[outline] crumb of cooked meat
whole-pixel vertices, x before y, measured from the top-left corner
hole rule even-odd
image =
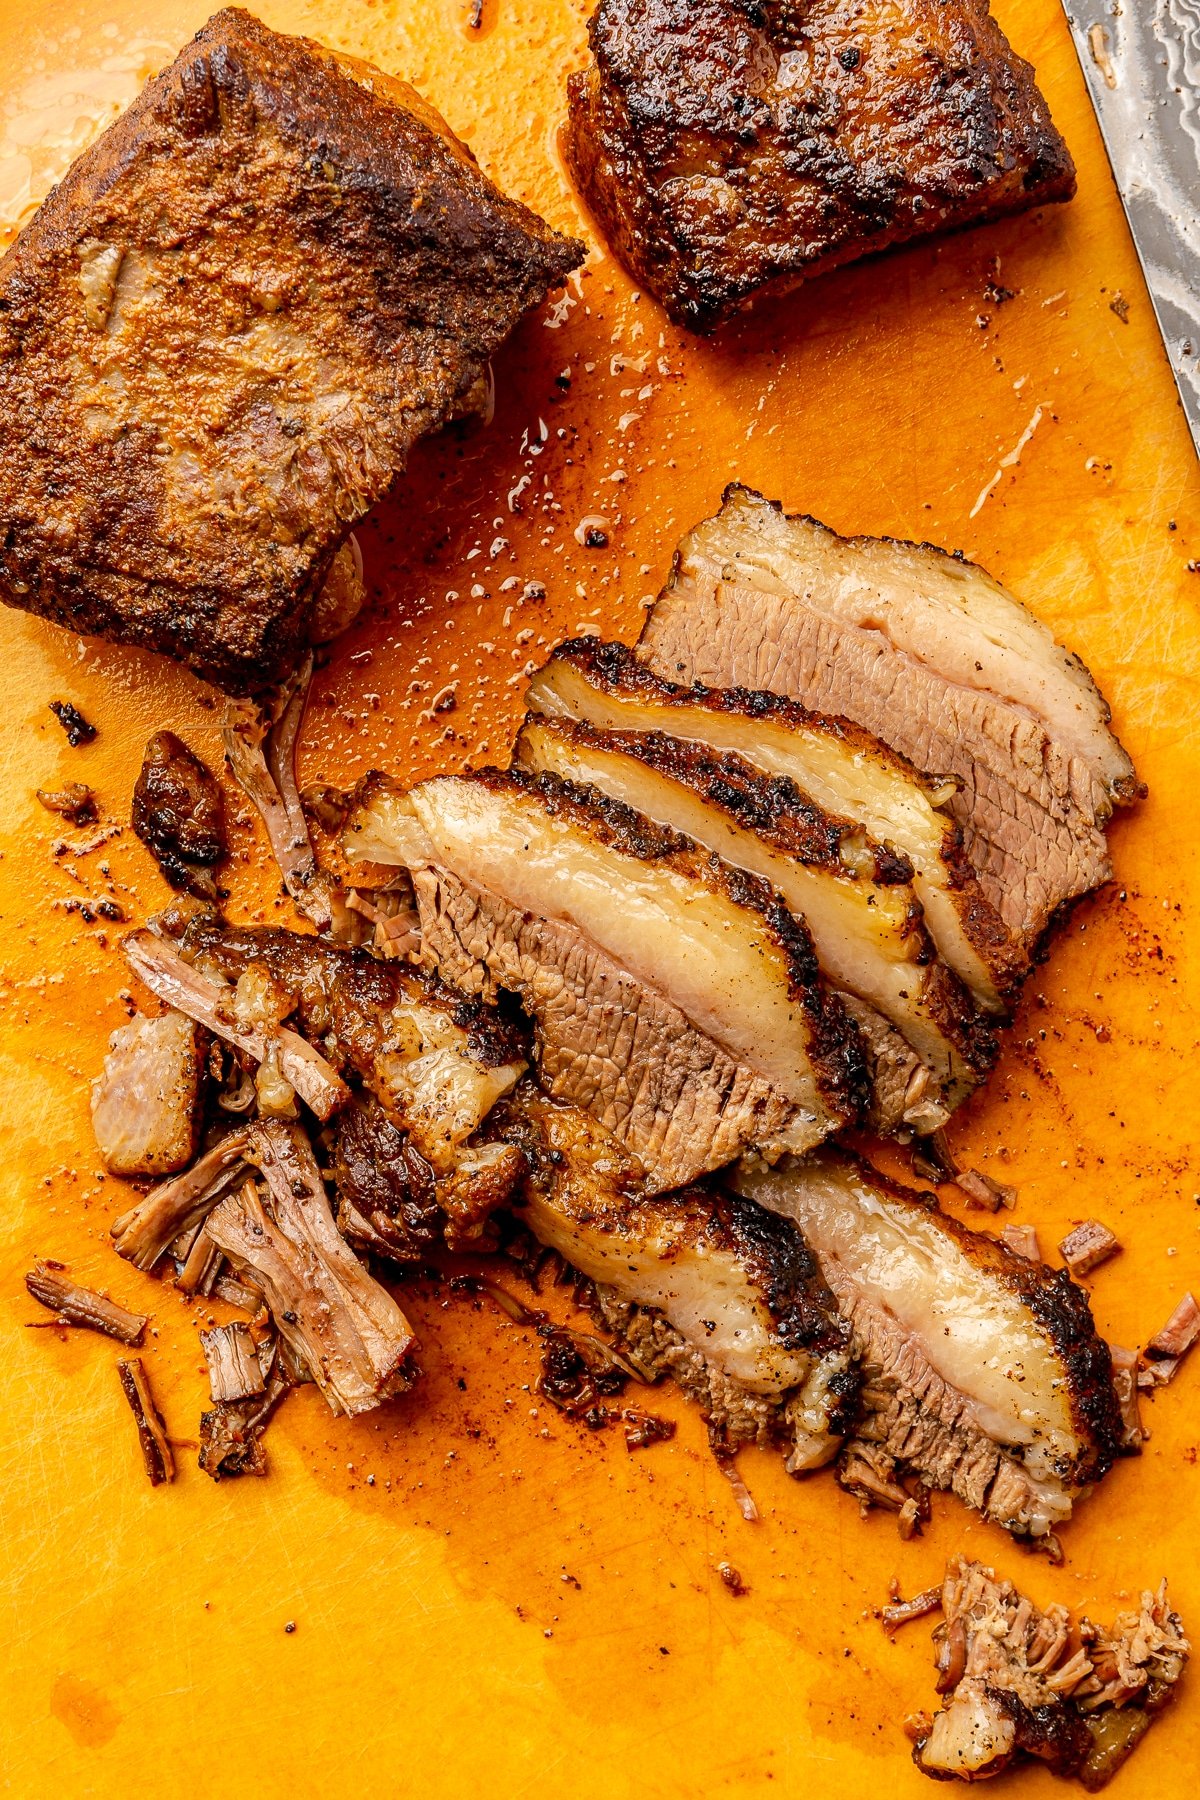
[[[1010,1250],[1030,1261],[1037,1263],[1042,1261],[1040,1246],[1036,1227],[1030,1224],[1018,1224],[1009,1222],[1005,1225],[1000,1233],[1001,1240]]]
[[[1087,1274],[1121,1249],[1120,1242],[1110,1228],[1096,1220],[1089,1219],[1074,1228],[1059,1244],[1059,1252],[1073,1276]]]
[[[1194,1296],[1189,1291],[1182,1298],[1164,1327],[1149,1340],[1142,1352],[1143,1367],[1138,1378],[1140,1386],[1164,1385],[1172,1379],[1181,1361],[1200,1336],[1200,1309]]]
[[[942,1588],[938,1586],[923,1591],[913,1596],[907,1601],[896,1598],[881,1609],[880,1617],[884,1630],[890,1634],[906,1623],[940,1610],[942,1605]]]
[[[36,798],[45,809],[63,817],[71,824],[77,826],[94,822],[99,815],[94,791],[88,785],[75,781],[67,781],[59,790],[36,789]]]
[[[222,794],[214,775],[189,746],[173,732],[165,729],[149,739],[133,796],[131,822],[134,832],[151,852],[169,885],[204,900],[215,901],[219,896],[212,870],[227,855]]]
[[[135,1419],[145,1470],[152,1485],[173,1481],[175,1473],[174,1458],[163,1421],[153,1398],[143,1363],[139,1358],[118,1363],[118,1373],[122,1388]]]
[[[1120,1448],[1125,1455],[1140,1454],[1148,1435],[1140,1418],[1138,1379],[1139,1354],[1136,1350],[1110,1344],[1113,1372],[1113,1380],[1122,1422]]]
[[[300,792],[300,801],[306,815],[314,819],[327,834],[336,834],[342,829],[354,804],[354,789],[340,789],[329,783],[317,781],[306,785]]]
[[[912,1164],[914,1172],[919,1178],[940,1183],[955,1180],[961,1171],[950,1147],[944,1127],[940,1127],[933,1132],[918,1138],[913,1145]]]
[[[70,701],[51,701],[48,708],[55,715],[66,734],[69,745],[73,748],[92,743],[98,734],[97,728],[93,726]]]
[[[40,1261],[25,1275],[25,1285],[32,1298],[54,1312],[67,1324],[94,1330],[135,1348],[141,1344],[148,1318],[129,1311],[104,1295],[82,1287],[66,1278],[59,1265]]]
[[[172,1010],[152,1018],[139,1013],[112,1034],[101,1074],[91,1085],[91,1118],[96,1141],[107,1170],[120,1175],[169,1175],[187,1166],[196,1153],[199,1143],[206,1078],[207,1033],[179,1011]]]
[[[1121,1614],[1109,1631],[1095,1626],[1084,1616],[1073,1630],[1067,1607],[1055,1604],[1042,1611],[989,1568],[960,1557],[949,1563],[941,1592],[943,1619],[934,1634],[939,1691],[944,1707],[918,1734],[913,1759],[922,1771],[937,1778],[977,1779],[997,1774],[1021,1754],[1046,1761],[1056,1773],[1076,1776],[1091,1792],[1107,1782],[1175,1691],[1190,1650],[1178,1615],[1170,1609],[1165,1582],[1153,1593],[1143,1592],[1139,1609]]]
[[[625,1424],[625,1441],[627,1449],[631,1451],[647,1447],[659,1442],[669,1441],[675,1436],[676,1426],[673,1421],[627,1408],[620,1415]]]
[[[217,1333],[202,1334],[214,1405],[201,1414],[199,1467],[215,1480],[248,1474],[261,1477],[267,1473],[267,1457],[262,1440],[265,1427],[281,1400],[297,1382],[297,1373],[282,1354],[278,1339],[266,1339],[254,1349],[244,1324],[224,1328],[224,1332],[243,1334],[232,1341],[227,1337],[218,1345],[211,1342]]]
[[[1011,1186],[997,1182],[991,1177],[977,1170],[971,1169],[958,1172],[954,1177],[954,1183],[966,1194],[970,1204],[994,1213],[1005,1207],[1012,1208],[1016,1202],[1016,1190]]]

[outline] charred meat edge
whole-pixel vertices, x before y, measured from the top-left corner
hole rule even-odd
[[[420,821],[420,836],[427,837],[421,811],[431,792],[450,783],[475,789],[561,833],[575,835],[607,861],[631,861],[679,886],[707,895],[720,909],[760,936],[762,948],[774,967],[773,981],[796,1010],[799,1052],[781,1082],[781,1091],[797,1106],[836,1124],[850,1122],[863,1114],[869,1098],[865,1065],[855,1029],[841,1005],[823,987],[809,937],[762,880],[726,866],[680,834],[655,826],[632,810],[589,789],[546,775],[532,778],[515,771],[482,770],[469,777],[438,778],[408,793],[380,774],[369,776],[360,790],[360,803],[347,828],[345,844],[350,857],[405,863],[404,826]],[[747,1047],[769,1081],[774,1079],[761,1045],[748,1047],[726,1042],[727,1049],[746,1060]],[[782,1072],[787,1059],[783,1044],[770,1045],[770,1063]],[[439,858],[430,842],[420,854],[436,868]],[[717,1041],[725,1041],[699,1021],[698,1028]],[[680,1004],[668,990],[665,998]],[[619,885],[613,900],[620,905]]]
[[[792,1217],[805,1230],[804,1181],[807,1171],[857,1183],[874,1192],[896,1222],[908,1212],[943,1234],[952,1248],[965,1256],[976,1272],[1027,1313],[1030,1327],[1043,1341],[1061,1371],[1061,1387],[1075,1448],[1046,1446],[1051,1472],[1070,1490],[1102,1479],[1120,1450],[1121,1428],[1109,1349],[1096,1332],[1085,1293],[1066,1274],[1029,1261],[987,1234],[973,1231],[939,1210],[935,1196],[905,1189],[856,1156],[824,1148],[807,1163],[768,1171],[743,1164],[733,1173],[734,1188]],[[820,1262],[823,1249],[814,1231],[805,1232]],[[993,1442],[1019,1459],[1023,1447]]]
[[[602,1324],[626,1346],[633,1365],[649,1381],[668,1372],[703,1409],[718,1453],[729,1454],[744,1440],[787,1445],[789,1470],[797,1474],[828,1462],[849,1422],[858,1379],[850,1365],[849,1334],[799,1228],[752,1202],[707,1184],[648,1200],[622,1147],[582,1109],[548,1100],[529,1084],[498,1108],[494,1128],[523,1151],[529,1173],[516,1206],[519,1218],[539,1240],[594,1285],[595,1306]]]
[[[1048,627],[983,568],[937,546],[885,537],[844,537],[808,514],[787,514],[781,504],[734,482],[723,493],[721,511],[686,534],[676,554],[671,585],[690,578],[692,568],[710,570],[729,561],[722,539],[728,526],[738,532],[730,578],[785,595],[800,594],[819,611],[844,623],[884,634],[895,653],[918,660],[951,685],[988,694],[1038,720],[1052,739],[1087,766],[1116,802],[1132,801],[1142,792],[1132,762],[1110,729],[1111,710],[1082,660],[1056,641]]]
[[[907,878],[910,870],[850,823],[823,813],[785,777],[765,778],[734,752],[720,753],[658,733],[606,732],[568,721],[527,721],[516,744],[515,760],[520,766],[590,783],[669,828],[682,830],[726,861],[768,881],[811,934],[821,967],[829,980],[883,1014],[930,1067],[954,1104],[976,1085],[995,1060],[995,1036],[978,1017],[966,991],[936,958]],[[874,877],[857,874],[852,864],[859,853]]]
[[[800,790],[832,814],[848,817],[913,865],[913,885],[939,952],[987,1012],[1001,1013],[1025,964],[1002,921],[984,896],[963,846],[962,831],[942,808],[946,786],[922,775],[887,745],[853,722],[811,711],[795,701],[762,691],[680,686],[655,671],[624,645],[579,638],[563,644],[531,681],[526,700],[533,715],[574,718],[604,729],[662,729],[671,735],[737,753],[765,775],[792,778]]]
[[[462,1145],[500,1095],[509,1091],[525,1067],[525,1050],[518,1033],[492,1009],[446,985],[434,975],[394,960],[383,961],[366,951],[275,928],[230,926],[212,915],[197,915],[185,927],[178,949],[183,962],[235,982],[254,965],[262,965],[296,1002],[296,1018],[305,1034],[321,1042],[344,1074],[355,1073],[442,1173],[461,1159]]]

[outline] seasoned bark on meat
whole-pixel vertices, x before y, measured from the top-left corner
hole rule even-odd
[[[928,1067],[929,1102],[944,1101],[938,1116],[928,1123],[928,1108],[908,1121],[932,1130],[977,1085],[995,1060],[995,1037],[964,988],[936,956],[911,884],[912,865],[875,841],[854,821],[825,812],[785,776],[766,777],[733,751],[720,752],[659,732],[610,731],[578,722],[529,719],[518,738],[513,761],[519,766],[594,785],[608,796],[682,832],[729,863],[767,881],[809,931],[823,976],[893,1024]]]
[[[864,1381],[858,1435],[871,1468],[884,1480],[898,1467],[946,1489],[1014,1532],[1043,1535],[1068,1516],[1079,1493],[1105,1475],[1120,1447],[1121,1428],[1108,1349],[1096,1332],[1085,1294],[1065,1274],[1017,1255],[995,1238],[969,1229],[939,1211],[932,1197],[901,1188],[854,1158],[823,1149],[806,1163],[770,1169],[742,1165],[733,1180],[738,1190],[798,1222],[852,1330]]]
[[[986,0],[914,0],[866,15],[850,0],[816,0],[802,8],[774,0],[603,0],[590,19],[592,65],[571,78],[566,154],[573,174],[617,255],[678,322],[705,332],[764,294],[787,292],[812,275],[900,243],[1072,196],[1073,163],[1025,64],[990,18]]]
[[[1133,799],[1139,791],[1131,763],[1107,727],[1108,711],[1085,669],[983,572],[925,546],[841,539],[813,520],[789,516],[747,489],[727,489],[722,512],[683,540],[672,581],[648,619],[638,651],[653,669],[671,681],[761,688],[858,720],[920,768],[959,781],[960,789],[948,802],[986,896],[1028,954],[1059,908],[1110,878],[1111,868],[1104,832],[1115,802]]]
[[[198,1149],[205,1080],[204,1056],[208,1035],[183,1013],[172,1010],[154,1018],[139,1014],[112,1034],[102,1073],[92,1084],[91,1115],[94,1134],[106,1168],[119,1175],[166,1175],[187,1167]]]
[[[414,876],[423,929],[423,957],[458,982],[489,994],[507,987],[521,999],[541,1036],[541,1061],[557,1091],[590,1106],[646,1161],[656,1188],[673,1186],[735,1153],[739,1143],[784,1141],[799,1150],[857,1114],[866,1100],[865,1068],[854,1027],[822,983],[808,934],[761,879],[737,870],[598,791],[552,777],[481,771],[469,777],[436,779],[407,793],[381,775],[368,778],[345,839],[349,855],[407,867]]]
[[[793,700],[761,690],[680,685],[658,673],[624,645],[579,638],[562,645],[531,681],[526,697],[531,716],[573,719],[607,730],[656,731],[736,755],[768,777],[788,779],[826,812],[858,821],[861,828],[912,864],[914,887],[940,954],[988,1012],[1000,1012],[1018,969],[1007,930],[983,894],[963,848],[962,833],[944,808],[956,784],[925,777],[879,738],[849,720],[809,710]]]
[[[529,1169],[518,1214],[534,1235],[595,1284],[597,1316],[619,1338],[628,1362],[648,1381],[669,1373],[703,1409],[715,1449],[728,1456],[747,1441],[783,1446],[794,1473],[828,1462],[847,1423],[857,1380],[849,1366],[848,1334],[802,1234],[790,1223],[728,1192],[701,1187],[647,1201],[632,1164],[605,1130],[579,1108],[552,1103],[527,1085],[499,1109],[495,1127],[522,1150]]]
[[[300,38],[280,36],[240,9],[222,10],[67,174],[0,265],[0,596],[73,629],[165,651],[234,692],[254,691],[293,667],[313,634],[320,595],[345,534],[388,487],[416,439],[479,403],[489,359],[520,316],[578,263],[582,252],[495,188],[433,109],[401,81]]]

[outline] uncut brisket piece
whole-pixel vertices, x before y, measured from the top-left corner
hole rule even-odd
[[[74,630],[166,652],[231,692],[248,692],[282,676],[300,659],[332,560],[354,523],[383,495],[418,437],[482,405],[489,359],[521,315],[580,262],[581,249],[496,190],[438,115],[406,84],[230,9],[218,15],[75,165],[0,263],[0,598]]]
[[[868,9],[855,0],[600,0],[589,29],[593,61],[571,80],[566,153],[571,171],[615,253],[678,323],[706,332],[763,295],[788,292],[810,276],[913,239],[1069,198],[1075,187],[1074,165],[1026,63],[1014,53],[982,0],[908,0]]]

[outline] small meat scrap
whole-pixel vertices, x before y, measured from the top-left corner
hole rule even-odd
[[[1016,1200],[1016,1190],[1012,1187],[998,1182],[988,1175],[973,1169],[967,1169],[955,1175],[954,1182],[967,1197],[970,1204],[993,1213],[997,1212],[1003,1207],[1012,1207]]]
[[[1029,1224],[1007,1223],[1000,1234],[1003,1243],[1016,1254],[1034,1263],[1042,1261],[1039,1241],[1036,1228]]]
[[[99,814],[93,790],[85,784],[75,781],[67,781],[60,790],[36,789],[36,798],[45,809],[63,817],[71,824],[77,826],[94,822]]]
[[[146,1316],[133,1313],[101,1294],[82,1287],[69,1280],[59,1264],[40,1261],[25,1275],[25,1285],[32,1298],[57,1314],[63,1323],[97,1331],[130,1346],[140,1346],[148,1320]]]
[[[198,1150],[206,1075],[205,1056],[208,1035],[181,1012],[172,1010],[154,1018],[139,1014],[112,1034],[102,1073],[92,1085],[91,1112],[94,1134],[107,1170],[120,1175],[168,1175],[187,1167]]]
[[[256,1348],[245,1325],[239,1322],[201,1335],[214,1406],[201,1414],[199,1467],[215,1480],[244,1475],[265,1476],[268,1460],[262,1440],[266,1425],[279,1403],[298,1379],[294,1369],[281,1353],[278,1339],[266,1339]]]
[[[51,701],[48,708],[55,715],[66,734],[69,745],[73,748],[92,743],[98,734],[96,729],[70,701]]]
[[[738,1569],[727,1561],[723,1561],[717,1565],[717,1572],[723,1584],[734,1597],[745,1597],[750,1591],[749,1586]]]
[[[246,1324],[240,1321],[200,1332],[200,1343],[206,1360],[212,1398],[215,1404],[243,1400],[263,1393],[265,1382],[256,1347]]]
[[[944,1696],[943,1711],[922,1721],[913,1754],[917,1767],[934,1778],[974,1780],[998,1774],[1016,1759],[1031,1756],[1045,1761],[1056,1774],[1076,1777],[1089,1792],[1105,1786],[1155,1718],[1172,1698],[1190,1652],[1180,1618],[1170,1607],[1164,1581],[1155,1593],[1143,1592],[1139,1609],[1121,1614],[1109,1631],[1095,1626],[1085,1616],[1073,1629],[1067,1607],[1055,1604],[1042,1612],[1013,1586],[979,1563],[957,1558],[949,1563],[940,1596],[944,1617],[934,1633],[939,1693]]]
[[[631,1451],[647,1447],[660,1442],[668,1441],[675,1436],[676,1426],[674,1422],[655,1415],[640,1413],[633,1409],[625,1409],[621,1415],[625,1425],[625,1441],[627,1449]]]
[[[1139,1385],[1146,1386],[1164,1385],[1172,1379],[1182,1359],[1200,1336],[1200,1305],[1189,1291],[1184,1295],[1164,1327],[1146,1345],[1142,1353],[1143,1368],[1139,1377]]]
[[[152,853],[170,886],[214,903],[219,897],[212,870],[226,855],[223,800],[218,782],[203,761],[173,732],[166,730],[156,733],[147,743],[143,764],[134,790],[131,820],[134,832]]]
[[[922,1591],[906,1601],[897,1599],[882,1608],[880,1616],[884,1630],[890,1635],[902,1625],[941,1609],[942,1603],[942,1590],[940,1586]]]
[[[1138,1378],[1139,1356],[1137,1351],[1111,1343],[1110,1348],[1113,1372],[1113,1384],[1120,1412],[1122,1426],[1119,1446],[1123,1454],[1130,1455],[1140,1454],[1148,1435],[1140,1420]]]
[[[164,1423],[153,1398],[141,1358],[119,1362],[118,1367],[119,1378],[135,1420],[146,1473],[152,1485],[173,1481],[175,1473],[175,1462]]]
[[[1089,1219],[1074,1228],[1059,1244],[1059,1252],[1074,1277],[1087,1274],[1121,1249],[1120,1242],[1110,1228],[1098,1221]]]

